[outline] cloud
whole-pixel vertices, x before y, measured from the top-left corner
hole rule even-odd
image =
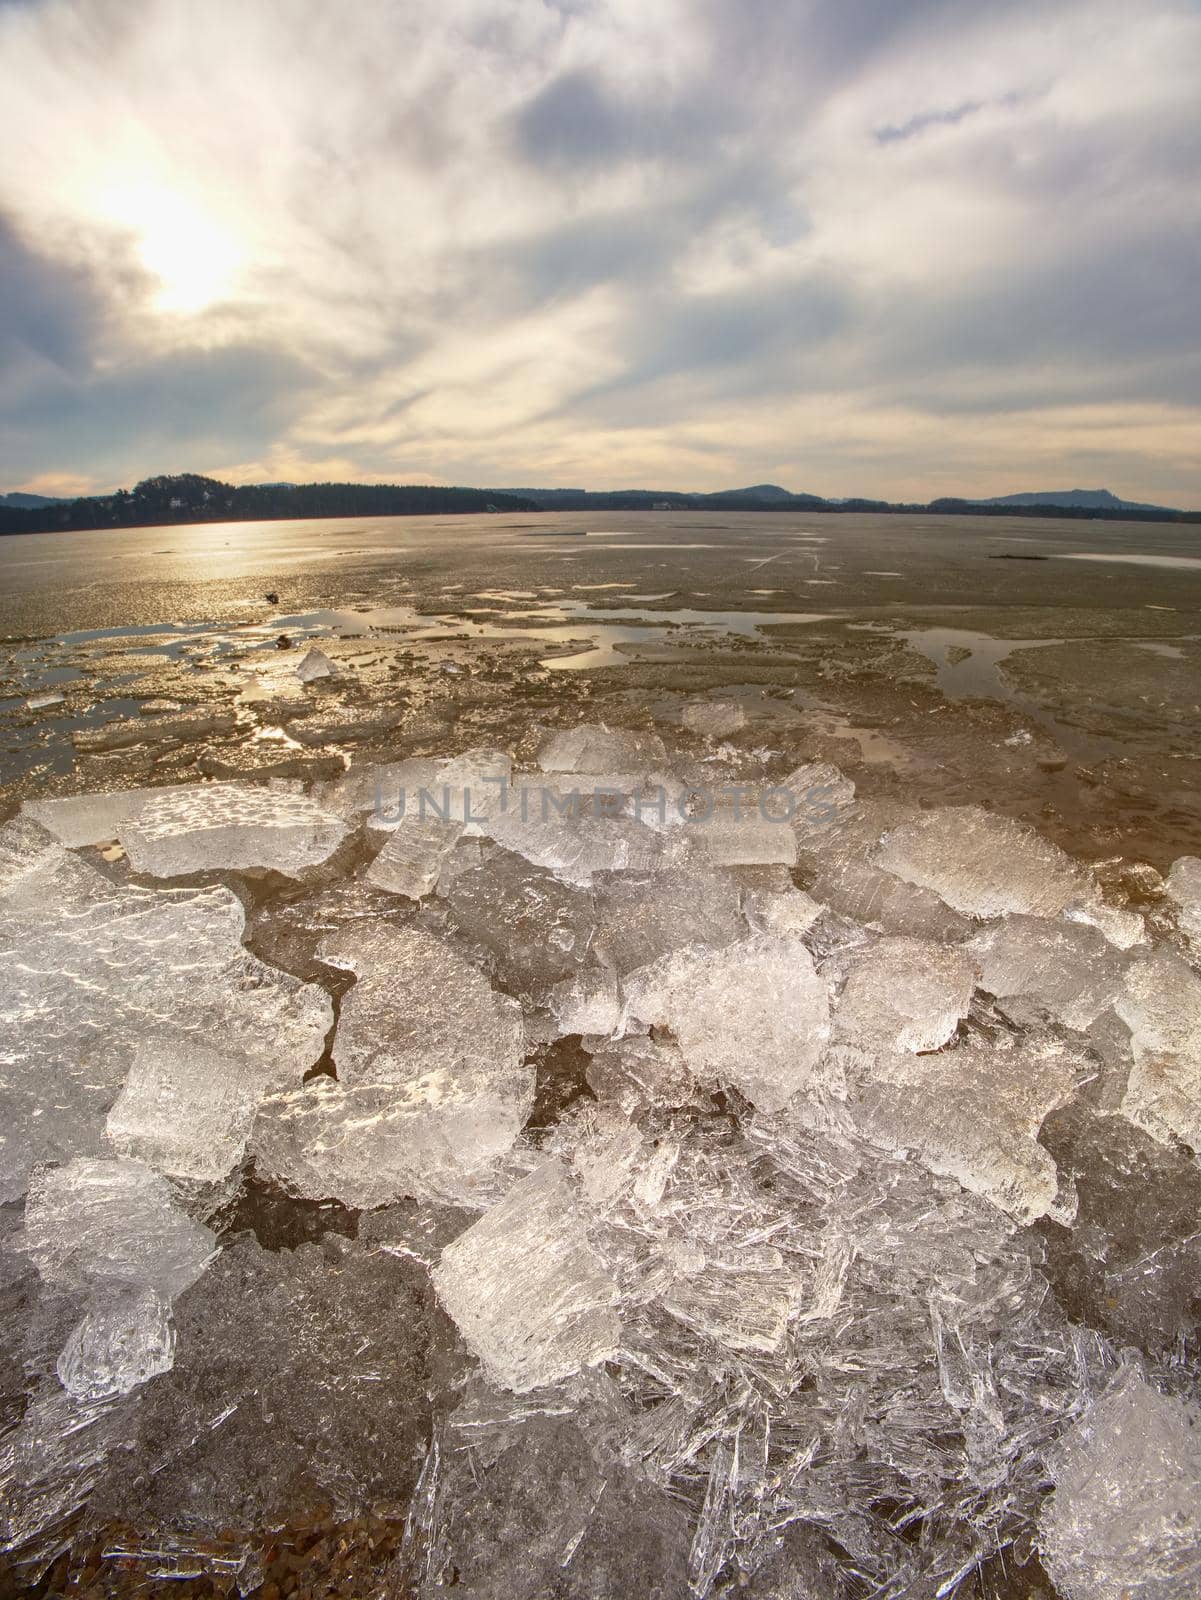
[[[119,0],[23,0],[0,8],[0,488],[52,474],[105,488],[169,466],[293,478],[312,470],[362,478],[719,486],[769,477],[829,493],[942,494],[1109,477],[1122,494],[1201,503],[1201,467],[1179,445],[1201,422],[1201,319],[1198,315],[1201,11],[1184,0],[1050,0],[1036,8],[1010,0],[658,0],[567,0],[510,7],[494,0],[361,0],[351,9],[312,0],[145,0],[135,15]]]

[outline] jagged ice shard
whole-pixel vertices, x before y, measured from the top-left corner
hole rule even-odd
[[[433,1279],[437,1295],[494,1382],[519,1392],[549,1384],[614,1355],[620,1339],[617,1286],[592,1248],[561,1164],[550,1159],[511,1189],[508,1196],[444,1250]]]

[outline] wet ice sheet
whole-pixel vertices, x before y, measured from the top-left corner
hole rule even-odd
[[[137,871],[160,877],[177,877],[218,868],[272,870],[292,876],[327,860],[345,838],[345,825],[297,790],[272,784],[266,787],[230,782],[200,785],[151,796],[136,814],[123,820],[117,835]]]

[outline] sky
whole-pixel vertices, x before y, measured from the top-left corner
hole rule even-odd
[[[100,493],[158,472],[201,471],[235,482],[308,479],[710,490],[772,480],[800,492],[909,498],[1105,486],[1128,498],[1201,507],[1201,0],[396,0],[0,0],[0,489]]]

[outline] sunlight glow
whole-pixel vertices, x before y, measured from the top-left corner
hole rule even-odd
[[[153,303],[154,309],[166,314],[187,315],[199,313],[227,296],[233,288],[242,259],[242,251],[225,229],[204,211],[176,193],[148,186],[124,189],[106,197],[105,213],[136,235],[138,260],[159,284]]]

